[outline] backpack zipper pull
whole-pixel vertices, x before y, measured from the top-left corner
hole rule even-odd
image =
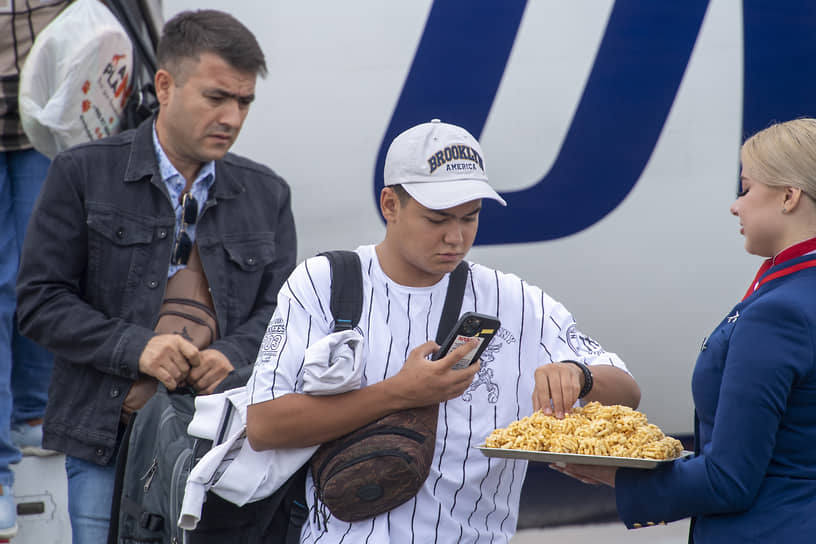
[[[150,466],[145,474],[140,478],[145,481],[144,486],[144,492],[146,493],[148,490],[156,473],[158,466],[158,462],[157,458],[154,458]]]

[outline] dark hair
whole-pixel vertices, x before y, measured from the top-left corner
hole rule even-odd
[[[220,57],[236,70],[266,77],[267,70],[264,55],[255,37],[249,29],[231,15],[217,10],[182,11],[165,23],[157,48],[157,58],[158,66],[168,71],[177,79],[183,79],[183,75],[179,73],[182,61],[186,59],[200,60],[201,53],[211,53]]]
[[[401,206],[405,206],[412,197],[410,195],[401,184],[395,184],[389,186],[394,192],[397,196]]]

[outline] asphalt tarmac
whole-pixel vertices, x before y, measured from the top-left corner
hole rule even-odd
[[[620,522],[611,522],[596,524],[574,525],[537,529],[524,529],[517,532],[510,544],[612,544],[687,544],[689,524],[687,519],[665,525],[629,530]]]

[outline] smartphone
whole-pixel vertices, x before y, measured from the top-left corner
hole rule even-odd
[[[451,368],[464,368],[477,361],[500,327],[500,322],[497,317],[471,312],[465,312],[460,318],[453,329],[434,356],[432,360],[437,360],[443,357],[449,352],[464,344],[469,338],[477,338],[478,344],[467,354]]]

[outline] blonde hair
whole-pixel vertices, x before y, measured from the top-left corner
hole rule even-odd
[[[742,146],[743,161],[750,162],[758,176],[760,182],[771,187],[794,187],[800,189],[812,199],[816,199],[816,118],[802,118],[774,124],[750,137]]]

